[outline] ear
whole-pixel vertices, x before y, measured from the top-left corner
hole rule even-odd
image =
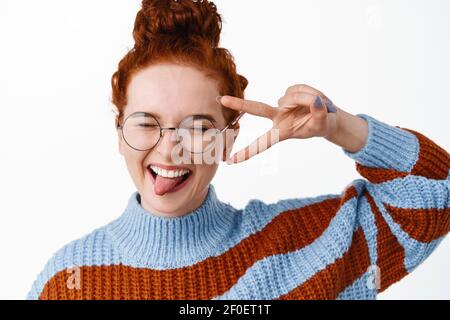
[[[223,151],[223,161],[226,162],[229,157],[230,157],[233,146],[237,138],[239,133],[240,127],[239,123],[238,123],[233,127],[233,131],[228,134],[234,135],[226,140],[226,141],[230,140],[231,142],[227,144]]]

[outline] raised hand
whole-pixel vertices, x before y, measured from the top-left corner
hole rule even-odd
[[[306,85],[294,85],[287,89],[285,95],[278,100],[279,107],[275,108],[267,104],[261,102],[242,99],[231,96],[223,96],[218,101],[225,107],[272,120],[273,124],[272,128],[253,142],[250,145],[231,156],[227,163],[237,163],[245,161],[258,154],[266,150],[275,144],[282,141],[293,138],[300,139],[305,139],[313,137],[321,137],[328,138],[334,133],[337,127],[337,114],[340,110],[320,91]]]

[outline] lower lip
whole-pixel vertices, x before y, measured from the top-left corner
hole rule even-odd
[[[192,171],[191,172],[186,180],[185,180],[180,184],[178,185],[173,189],[169,192],[167,193],[172,193],[177,191],[183,188],[190,180],[193,174]],[[147,170],[151,180],[153,184],[155,183],[155,179],[152,173],[150,168],[147,169]]]

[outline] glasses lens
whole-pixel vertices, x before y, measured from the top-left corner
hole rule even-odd
[[[148,114],[144,113],[136,113],[127,118],[124,124],[123,128],[123,132],[124,138],[129,145],[133,148],[139,150],[148,150],[155,146],[159,139],[160,135],[160,128],[158,123],[155,118]]]
[[[191,116],[183,120],[180,125],[179,132],[179,136],[184,149],[192,153],[202,153],[208,150],[215,144],[217,137],[218,131],[210,120],[200,117]]]

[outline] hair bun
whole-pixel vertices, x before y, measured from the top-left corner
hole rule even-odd
[[[204,38],[210,42],[213,47],[217,47],[220,39],[220,34],[222,26],[222,21],[221,17],[217,12],[217,8],[215,4],[206,0],[201,1],[185,0],[143,0],[141,9],[137,14],[134,27],[133,34],[135,42],[135,47],[140,47],[144,46],[157,37],[170,35],[174,36],[185,37],[191,36]]]

